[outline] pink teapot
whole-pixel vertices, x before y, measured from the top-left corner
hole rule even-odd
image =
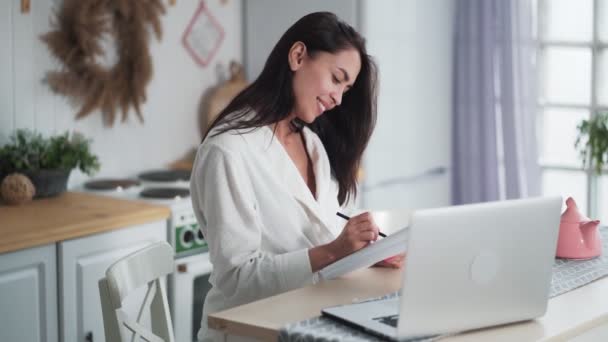
[[[556,256],[561,258],[576,259],[589,259],[601,255],[602,249],[601,240],[598,228],[600,220],[591,220],[580,212],[574,200],[570,196],[566,201],[567,208],[561,216],[561,219]]]

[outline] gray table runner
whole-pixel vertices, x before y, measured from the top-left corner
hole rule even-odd
[[[553,268],[553,273],[550,291],[550,297],[554,297],[582,286],[608,275],[608,227],[602,227],[600,231],[602,238],[603,252],[600,257],[589,260],[576,260],[556,259]],[[350,341],[354,342],[365,341],[383,341],[373,336],[326,318],[320,316],[287,325],[279,331],[279,341],[283,342],[290,341],[318,341],[322,342],[331,341]],[[399,294],[395,292],[382,297],[371,299],[376,300],[394,297]],[[436,340],[443,336],[439,336],[434,338],[418,340],[415,341],[425,342]]]

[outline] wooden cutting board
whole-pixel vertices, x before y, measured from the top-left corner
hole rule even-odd
[[[208,128],[218,115],[232,100],[237,95],[248,86],[243,68],[239,63],[232,61],[230,65],[230,76],[228,80],[220,84],[216,88],[212,89],[205,100],[204,111],[200,113],[202,117],[198,118],[201,123],[201,138],[205,133]]]

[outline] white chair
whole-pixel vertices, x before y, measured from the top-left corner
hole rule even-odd
[[[174,337],[170,312],[162,278],[174,270],[174,253],[172,247],[167,242],[159,242],[150,245],[127,256],[117,261],[107,269],[105,278],[100,279],[99,288],[102,308],[105,337],[107,342],[127,342],[122,339],[121,330],[131,333],[130,341],[169,342],[174,342]],[[131,318],[123,307],[124,300],[131,292],[147,284],[147,291],[140,308],[136,320]],[[141,323],[148,312],[150,315],[151,331]]]

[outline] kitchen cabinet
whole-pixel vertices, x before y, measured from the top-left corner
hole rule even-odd
[[[101,308],[98,286],[98,282],[105,274],[106,269],[117,260],[151,243],[158,241],[166,241],[167,220],[160,220],[128,228],[71,240],[63,241],[58,243],[58,255],[60,290],[59,296],[60,306],[60,340],[68,342],[75,341],[82,342],[105,341]],[[143,288],[127,300],[127,308],[140,302],[147,288]]]
[[[57,276],[56,269],[56,244],[50,244],[13,252],[0,255],[0,341],[44,341],[53,342],[58,341]]]
[[[152,242],[167,240],[167,220],[170,214],[169,207],[77,192],[67,192],[56,197],[35,200],[19,206],[0,205],[0,341],[104,341],[103,324],[98,286],[98,281],[105,273],[107,267],[118,259]]]

